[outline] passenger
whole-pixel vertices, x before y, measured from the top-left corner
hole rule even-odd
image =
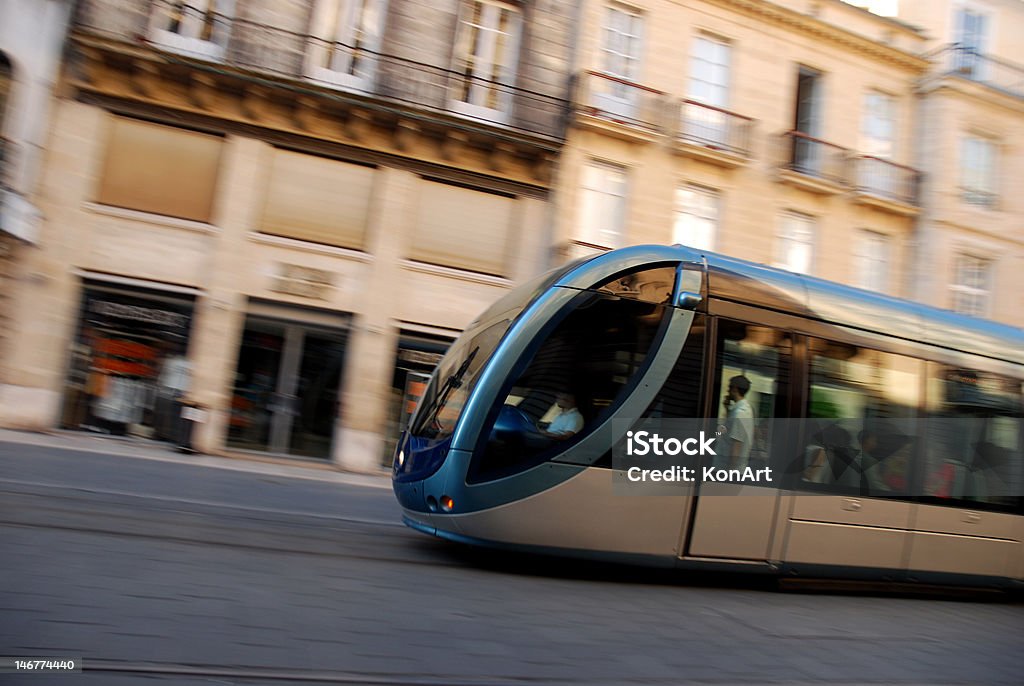
[[[575,396],[571,393],[561,392],[556,395],[555,402],[561,412],[552,420],[546,429],[539,429],[542,435],[559,440],[565,440],[570,438],[581,430],[584,424],[584,419],[577,407]]]
[[[741,374],[731,378],[728,383],[727,394],[722,402],[726,410],[725,425],[727,451],[716,456],[715,468],[742,469],[747,467],[754,437],[754,413],[746,398],[751,386],[750,380]]]

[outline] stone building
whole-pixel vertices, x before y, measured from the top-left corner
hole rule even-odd
[[[1023,325],[1021,243],[1024,238],[1024,206],[1008,191],[1022,164],[1020,73],[1011,64],[1021,44],[1012,39],[1022,28],[1019,2],[993,2],[988,25],[992,38],[984,53],[974,55],[957,32],[979,32],[963,19],[984,2],[903,2],[901,17],[884,17],[840,0],[594,0],[584,3],[572,123],[559,170],[556,240],[564,256],[638,243],[682,243],[865,288]],[[962,67],[965,53],[979,66]]]
[[[376,470],[437,356],[473,317],[514,283],[545,268],[549,260],[549,197],[555,162],[563,145],[575,2],[477,0],[190,0],[87,0],[77,6],[53,120],[39,203],[46,220],[23,267],[35,276],[16,283],[13,307],[19,333],[3,363],[0,424],[24,427],[62,427],[176,440],[183,403],[198,403],[193,443],[202,450],[270,453],[334,461],[351,470]]]

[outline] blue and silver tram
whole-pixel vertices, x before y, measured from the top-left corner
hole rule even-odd
[[[440,362],[394,457],[393,487],[409,527],[454,541],[565,555],[688,568],[733,568],[779,574],[995,585],[1020,583],[1024,576],[1024,520],[1022,516],[1024,331],[680,246],[637,246],[571,263],[510,291],[472,323]],[[784,476],[769,485],[696,482],[655,497],[626,497],[615,492],[612,446],[621,443],[631,421],[678,417],[721,421],[738,376],[749,418],[743,464],[774,467]],[[565,395],[580,417],[578,430],[554,435],[544,428],[565,409]]]

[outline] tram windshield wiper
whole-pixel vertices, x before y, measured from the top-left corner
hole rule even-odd
[[[426,425],[430,426],[430,437],[436,436],[443,427],[438,423],[437,415],[447,402],[452,390],[461,388],[463,379],[480,348],[476,346],[468,355],[456,371],[448,376],[423,414],[425,420],[420,426],[423,431]]]

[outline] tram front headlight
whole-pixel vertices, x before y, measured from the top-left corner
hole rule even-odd
[[[400,449],[398,455],[397,460],[397,464],[400,469],[404,465],[405,457],[404,449]]]

